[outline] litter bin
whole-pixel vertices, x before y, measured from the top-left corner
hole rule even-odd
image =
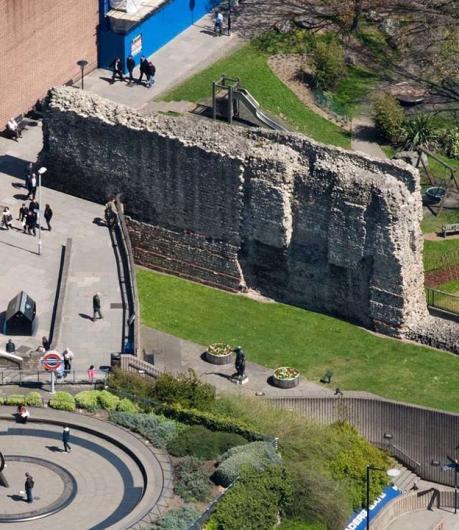
[[[36,303],[28,294],[21,290],[9,303],[6,311],[5,318],[4,333],[7,335],[15,335],[30,336],[33,334],[34,322],[36,315]]]
[[[111,367],[114,368],[121,368],[121,355],[118,353],[112,353],[111,356]]]

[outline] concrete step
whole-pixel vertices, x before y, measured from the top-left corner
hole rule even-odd
[[[393,484],[403,493],[407,493],[420,478],[414,473],[405,467],[403,466],[399,466],[400,471],[401,471],[400,475],[393,480]]]

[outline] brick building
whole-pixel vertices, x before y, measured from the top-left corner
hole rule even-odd
[[[44,96],[51,86],[64,84],[79,77],[79,68],[75,62],[83,58],[90,64],[85,68],[88,72],[97,67],[97,32],[99,21],[99,0],[0,0],[0,129],[4,128],[9,118],[29,110],[38,99]]]

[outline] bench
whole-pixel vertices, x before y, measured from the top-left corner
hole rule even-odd
[[[448,224],[442,225],[441,230],[442,236],[445,237],[450,234],[459,233],[459,223],[455,223],[457,224]]]
[[[26,127],[28,122],[27,119],[24,114],[20,114],[14,118],[18,126],[18,131],[19,135]],[[7,126],[6,129],[6,133],[9,137],[14,138],[15,138],[15,134]]]

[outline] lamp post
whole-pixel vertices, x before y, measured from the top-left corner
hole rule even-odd
[[[400,469],[392,468],[387,470],[369,465],[367,465],[366,472],[366,511],[367,515],[366,520],[366,529],[370,530],[370,471],[381,471],[386,473],[389,477],[393,478],[397,477],[400,473]]]
[[[41,194],[42,186],[42,176],[45,172],[46,174],[47,168],[45,167],[41,167],[38,169],[39,179],[38,185],[39,197],[39,209],[38,222],[39,220],[38,229],[38,255],[41,255],[42,247],[41,233],[42,217],[42,198]]]
[[[232,35],[231,34],[231,0],[228,0],[228,17],[227,26],[228,36]]]
[[[83,91],[84,87],[84,69],[86,65],[87,67],[88,61],[84,60],[79,60],[78,62],[77,60],[77,64],[81,69],[81,88]]]

